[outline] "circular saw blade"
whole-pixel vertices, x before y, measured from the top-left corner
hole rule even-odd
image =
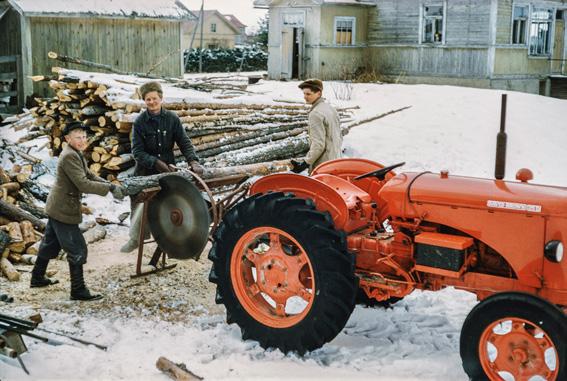
[[[207,242],[210,222],[208,209],[206,203],[197,187],[190,181],[183,177],[175,175],[164,176],[159,181],[161,190],[150,202],[148,208],[148,221],[151,232],[159,246],[172,258],[179,259],[198,259]]]

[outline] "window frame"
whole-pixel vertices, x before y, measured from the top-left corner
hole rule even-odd
[[[554,45],[555,25],[555,21],[556,8],[547,6],[543,4],[539,7],[531,3],[530,10],[529,27],[528,31],[527,42],[528,56],[532,58],[547,58],[553,56]],[[548,51],[541,54],[536,53],[532,53],[532,46],[531,42],[532,38],[532,24],[539,22],[540,23],[547,23],[549,26],[548,30],[549,36],[547,40],[548,46]],[[548,20],[544,21],[543,19],[534,19],[533,14],[538,10],[543,10],[551,12],[551,16]]]
[[[430,45],[446,45],[446,36],[447,14],[447,1],[431,1],[429,2],[425,2],[420,4],[420,21],[419,40],[419,44]],[[427,17],[434,18],[439,18],[432,16],[426,16],[426,12],[425,8],[432,6],[438,6],[442,7],[443,13],[441,17],[442,21],[442,26],[441,31],[442,35],[441,41],[425,41],[425,29],[427,24],[426,19]]]
[[[282,28],[290,27],[293,28],[304,28],[305,26],[305,21],[306,15],[304,11],[286,11],[281,13],[281,24]],[[291,24],[286,24],[286,17],[288,17],[292,18],[296,17],[300,22],[290,23]]]
[[[531,4],[522,2],[512,3],[512,9],[510,29],[510,44],[516,46],[529,46],[529,39],[531,20]],[[520,8],[527,8],[526,27],[524,33],[524,43],[514,43],[514,23],[515,19],[514,16],[514,12],[517,7]]]
[[[217,31],[217,24],[215,23],[211,23],[210,26],[210,32],[212,33],[216,33]]]
[[[356,46],[356,22],[357,20],[355,16],[335,16],[334,18],[333,41],[333,45],[339,47],[349,47]],[[338,22],[343,21],[352,21],[351,44],[339,44],[337,41],[337,30]]]

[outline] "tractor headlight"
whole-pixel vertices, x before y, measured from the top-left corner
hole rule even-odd
[[[557,240],[553,240],[548,242],[545,246],[544,254],[547,259],[553,262],[558,263],[562,261],[563,257],[563,252],[564,250],[562,242]]]

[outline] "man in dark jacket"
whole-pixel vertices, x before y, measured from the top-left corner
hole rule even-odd
[[[145,176],[174,171],[170,166],[175,164],[174,149],[174,143],[176,143],[191,169],[200,176],[203,172],[203,168],[199,162],[193,146],[183,127],[179,118],[174,112],[166,110],[162,107],[163,99],[163,92],[161,86],[158,82],[148,82],[140,87],[140,93],[146,105],[147,109],[138,116],[134,123],[132,135],[132,150],[136,163],[134,176]],[[129,241],[121,248],[121,252],[130,252],[138,247],[139,231],[142,218],[142,205],[132,205],[132,214]],[[146,230],[145,234],[150,235]]]
[[[87,163],[82,153],[87,146],[87,138],[85,128],[80,122],[73,122],[65,126],[64,133],[67,144],[59,157],[55,183],[49,194],[45,209],[49,218],[32,273],[30,287],[45,287],[59,282],[50,279],[45,276],[49,260],[56,258],[61,249],[66,250],[70,269],[71,287],[71,300],[93,300],[102,298],[102,295],[92,295],[84,283],[83,272],[83,266],[86,262],[88,252],[87,245],[78,225],[82,221],[81,204],[82,193],[90,193],[104,196],[110,192],[118,199],[124,199],[124,192],[123,188],[110,183],[97,176],[88,169]]]

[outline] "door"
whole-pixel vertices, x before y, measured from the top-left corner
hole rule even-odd
[[[281,54],[281,70],[280,79],[292,79],[293,75],[293,67],[294,41],[294,28],[287,27],[282,29]]]

